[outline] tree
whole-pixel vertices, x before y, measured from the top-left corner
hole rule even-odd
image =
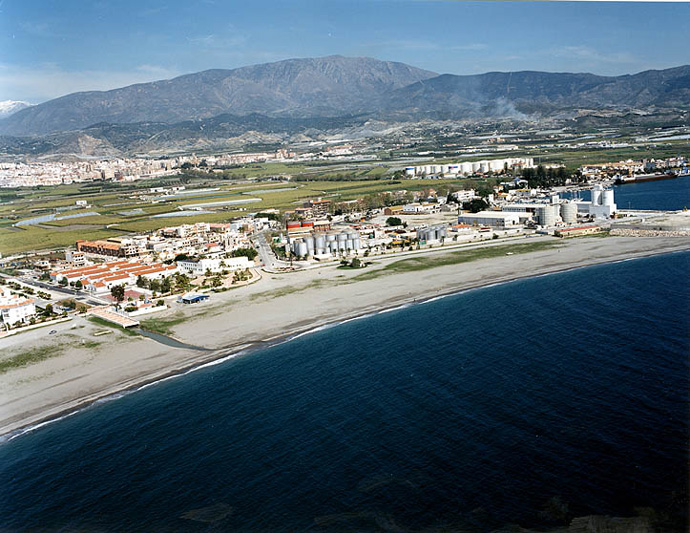
[[[47,304],[45,308],[45,313],[47,316],[51,316],[54,314],[53,307],[51,304]]]
[[[353,268],[361,268],[361,263],[360,259],[355,257],[355,258],[352,259],[351,266]]]
[[[118,285],[114,285],[111,289],[111,294],[119,304],[124,300],[125,296],[125,286],[122,284]]]
[[[386,224],[389,226],[398,226],[402,225],[402,220],[398,217],[390,217],[386,220]]]
[[[136,282],[136,286],[140,288],[147,288],[149,285],[149,280],[141,275],[139,275]]]
[[[246,248],[239,248],[232,251],[232,257],[236,257],[245,256],[251,261],[255,259],[258,253],[254,248],[244,247]]]
[[[489,206],[488,202],[481,198],[475,198],[463,204],[463,209],[472,212],[470,213],[475,213],[479,212],[488,208]]]
[[[172,287],[172,282],[170,278],[171,277],[166,277],[162,280],[161,285],[161,290],[163,293],[167,293],[171,291]]]
[[[75,284],[75,289],[80,290],[83,288],[83,285],[81,281],[82,280],[78,280]]]
[[[59,284],[64,287],[68,285],[68,281],[67,278],[64,277],[60,279]]]
[[[154,279],[150,281],[149,285],[149,289],[154,292],[161,292],[162,289],[160,280],[156,279]]]

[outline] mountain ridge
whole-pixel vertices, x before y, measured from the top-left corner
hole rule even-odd
[[[657,114],[661,117],[686,117],[690,107],[690,65],[617,76],[600,76],[588,73],[552,73],[536,71],[492,72],[474,75],[438,74],[401,63],[381,61],[376,59],[329,56],[324,58],[294,59],[228,70],[214,69],[154,82],[137,84],[113,90],[75,93],[19,111],[0,122],[0,149],[13,153],[27,153],[24,147],[44,148],[65,143],[74,136],[62,134],[73,132],[106,142],[115,149],[126,152],[163,149],[167,146],[184,147],[201,143],[224,146],[227,140],[254,131],[282,141],[304,130],[324,132],[342,131],[352,127],[365,132],[367,119],[391,124],[421,120],[443,121],[448,120],[479,121],[488,119],[530,121],[576,118],[583,111],[612,110],[625,113]]]

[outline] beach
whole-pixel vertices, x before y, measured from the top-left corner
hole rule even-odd
[[[207,350],[195,350],[172,348],[150,339],[130,335],[92,323],[83,318],[55,326],[53,335],[45,328],[0,340],[0,351],[9,355],[28,350],[55,349],[57,354],[38,362],[0,374],[0,436],[76,411],[94,402],[189,370],[234,354],[241,355],[316,328],[406,304],[413,304],[447,294],[522,278],[663,253],[690,250],[690,237],[594,237],[560,241],[551,237],[534,237],[526,245],[541,245],[527,251],[509,247],[518,245],[486,242],[481,249],[492,251],[490,258],[478,255],[473,261],[444,261],[466,251],[440,249],[424,256],[429,264],[422,264],[414,257],[371,257],[373,264],[364,269],[339,269],[332,266],[282,274],[262,272],[262,280],[255,284],[212,295],[209,302],[188,306],[173,303],[159,320],[169,320],[172,337]],[[407,268],[390,268],[401,263]]]

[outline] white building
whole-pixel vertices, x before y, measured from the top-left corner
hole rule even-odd
[[[591,196],[591,201],[577,201],[578,211],[589,215],[595,218],[603,219],[610,218],[614,215],[617,210],[617,205],[615,204],[614,193],[613,189],[604,189],[602,185],[598,184],[592,189]]]
[[[200,276],[205,274],[207,270],[213,273],[218,273],[224,270],[234,271],[249,268],[254,264],[244,255],[239,257],[223,258],[208,258],[196,260],[185,260],[177,262],[177,266],[182,273],[194,276]]]
[[[520,218],[526,214],[522,213],[514,212],[483,211],[476,213],[471,213],[463,214],[458,217],[458,224],[483,225],[503,228],[508,227],[520,225]]]
[[[23,323],[27,322],[31,316],[36,314],[34,300],[22,297],[11,293],[8,289],[4,288],[0,294],[0,316],[5,324],[12,325],[18,322]]]

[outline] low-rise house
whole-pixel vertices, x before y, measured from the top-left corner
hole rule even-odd
[[[9,289],[4,288],[0,294],[0,316],[5,324],[12,325],[18,323],[26,323],[36,312],[34,300],[11,293]]]

